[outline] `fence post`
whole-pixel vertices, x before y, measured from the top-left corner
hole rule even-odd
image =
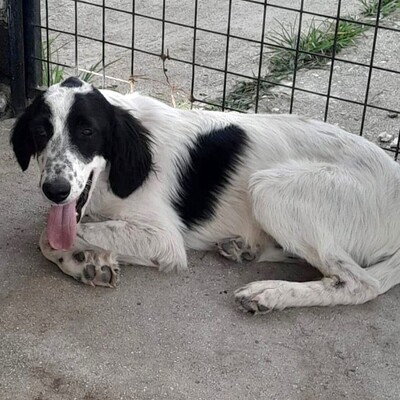
[[[41,30],[39,26],[41,25],[40,14],[40,0],[23,0],[23,20],[24,36],[25,58],[25,71],[26,93],[28,97],[31,97],[42,84],[41,61],[37,60],[42,57],[42,53]]]
[[[21,113],[26,105],[25,80],[25,71],[24,48],[23,21],[23,13],[22,0],[11,0],[8,5],[9,9],[9,62],[11,74],[10,86],[11,88],[11,106],[15,114]]]

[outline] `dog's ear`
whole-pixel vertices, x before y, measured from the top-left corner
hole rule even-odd
[[[37,153],[40,149],[39,143],[36,143],[32,132],[32,122],[38,120],[48,123],[50,116],[50,110],[47,104],[45,104],[43,94],[40,94],[25,110],[17,119],[12,129],[10,139],[10,143],[12,146],[18,162],[23,171],[27,169],[29,165],[31,157]]]
[[[17,120],[13,128],[11,133],[10,142],[13,148],[16,157],[19,164],[23,171],[24,171],[28,168],[31,158],[36,152],[34,143],[29,124],[31,111],[30,108],[33,105],[29,106]]]
[[[150,146],[151,142],[149,132],[144,128],[142,124],[127,111],[114,106],[115,120],[114,120],[110,152],[108,158],[111,164],[110,169],[109,180],[111,188],[114,194],[121,198],[126,198],[134,191],[143,184],[151,171],[152,167],[152,155]]]

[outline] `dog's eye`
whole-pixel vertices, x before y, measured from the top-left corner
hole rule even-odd
[[[81,134],[85,136],[91,136],[93,134],[93,130],[89,128],[86,128],[81,130]]]
[[[47,136],[47,132],[43,126],[38,126],[34,128],[34,134],[38,137],[45,137]]]

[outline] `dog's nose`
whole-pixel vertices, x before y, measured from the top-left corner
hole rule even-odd
[[[42,189],[47,198],[55,203],[59,203],[66,199],[69,195],[71,190],[71,186],[69,182],[64,178],[60,177],[51,181],[47,181],[42,184]]]

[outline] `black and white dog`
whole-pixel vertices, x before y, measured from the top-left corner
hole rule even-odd
[[[187,266],[186,248],[218,251],[234,261],[251,260],[292,263],[295,257],[306,260],[323,274],[322,280],[302,283],[281,281],[256,281],[236,291],[236,299],[241,307],[254,313],[289,307],[364,303],[378,296],[400,282],[400,167],[381,149],[364,139],[327,124],[290,115],[254,115],[174,109],[156,100],[135,94],[123,95],[107,90],[98,90],[76,78],[70,78],[51,87],[34,101],[17,121],[12,132],[11,141],[18,161],[23,170],[27,169],[31,156],[36,156],[41,170],[40,187],[51,204],[47,227],[39,240],[43,254],[65,273],[86,284],[114,287],[118,282],[119,263],[153,266],[163,270],[184,270]],[[80,222],[84,215],[90,218],[90,222]]]

